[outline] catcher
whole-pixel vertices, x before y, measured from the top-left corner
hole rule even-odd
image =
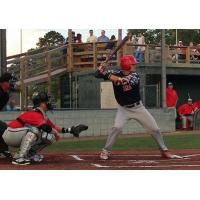
[[[53,124],[53,122],[47,117],[46,112],[49,110],[53,110],[52,97],[43,92],[34,95],[33,100],[34,110],[25,112],[19,116],[16,120],[11,121],[8,125],[8,127],[4,133],[3,138],[6,144],[13,147],[19,147],[19,152],[15,154],[12,160],[12,164],[19,165],[28,165],[34,162],[41,162],[45,156],[37,154],[41,150],[51,144],[60,139],[60,133],[68,133],[72,134],[76,137],[79,137],[80,132],[88,129],[88,126],[80,124],[81,125],[73,126],[70,128],[61,128]]]

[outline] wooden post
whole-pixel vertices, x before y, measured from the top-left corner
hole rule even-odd
[[[120,49],[117,53],[117,61],[118,67],[120,64],[120,59],[122,55],[122,50]],[[122,29],[118,29],[118,44],[121,42],[122,38]]]
[[[96,69],[97,67],[97,45],[94,41],[93,46],[93,68]]]
[[[165,108],[166,108],[166,70],[165,55],[166,55],[165,52],[165,29],[162,29],[161,31],[162,39],[161,46],[162,52],[161,50],[162,55],[161,53],[162,58],[161,61],[162,71],[161,75],[162,85],[162,107]]]
[[[67,53],[68,67],[68,68],[70,72],[73,68],[73,55],[72,40],[72,29],[68,29],[68,44]]]
[[[170,63],[172,59],[171,60],[170,52],[169,45],[166,45],[165,50],[165,56],[166,64],[169,64]]]
[[[24,82],[24,106],[25,110],[27,110],[28,104],[28,88],[26,84]],[[24,62],[24,81],[28,76],[28,64],[29,58],[30,57],[26,56]]]
[[[47,62],[48,76],[48,82],[47,80],[48,84],[48,92],[50,95],[51,91],[51,56],[49,52],[47,52],[46,57]]]
[[[21,81],[20,88],[20,104],[21,110],[24,110],[25,106],[25,102],[24,104],[25,100],[25,82],[24,84],[25,75],[24,70],[25,72],[24,68],[25,70],[24,65],[24,58],[21,58],[20,61],[20,83]]]
[[[146,48],[144,53],[145,55],[144,54],[145,58],[145,64],[149,63],[149,48],[146,44],[146,47],[144,48]]]
[[[190,63],[190,47],[187,47],[186,52],[186,63]]]

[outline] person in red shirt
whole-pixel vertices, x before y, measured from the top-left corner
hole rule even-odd
[[[166,99],[167,107],[170,108],[175,108],[178,100],[178,96],[176,90],[173,89],[173,85],[170,81],[168,84],[168,86],[166,90]]]
[[[182,128],[185,129],[190,128],[188,127],[192,128],[193,126],[193,116],[196,110],[198,110],[198,108],[194,103],[193,105],[192,100],[193,99],[189,98],[187,103],[182,105],[178,108],[178,114],[180,115],[182,122]]]
[[[21,114],[18,118],[8,123],[8,127],[4,133],[3,138],[5,142],[8,146],[18,147],[20,148],[18,153],[16,153],[12,161],[12,164],[21,165],[27,165],[32,163],[30,162],[41,162],[45,158],[41,155],[37,155],[37,153],[47,146],[57,141],[61,138],[59,133],[71,133],[77,138],[81,132],[88,129],[88,126],[81,124],[77,126],[73,126],[70,128],[61,128],[54,124],[47,116],[46,112],[53,109],[52,98],[51,96],[47,95],[47,93],[42,92],[34,95],[33,100],[34,110],[25,112]]]
[[[200,108],[200,99],[198,102],[197,100],[194,104],[199,110]]]

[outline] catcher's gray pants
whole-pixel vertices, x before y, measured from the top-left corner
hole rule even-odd
[[[8,146],[15,147],[20,147],[22,139],[27,133],[29,129],[26,127],[22,127],[24,128],[14,128],[16,129],[11,128],[7,128],[3,135],[3,138],[5,142]]]
[[[131,119],[135,119],[137,121],[145,128],[150,131],[151,134],[157,143],[160,149],[163,150],[168,150],[165,144],[162,136],[156,122],[152,116],[142,104],[142,102],[140,105],[130,108],[120,106],[119,104],[118,108],[117,115],[116,115],[114,127],[112,127],[112,130],[107,139],[106,145],[105,145],[104,149],[108,151],[111,151],[114,144],[116,140],[118,135],[121,133],[124,126],[127,122],[127,121]]]
[[[3,138],[5,142],[8,146],[16,147],[20,147],[20,149],[19,154],[16,154],[15,157],[24,157],[29,156],[30,152],[32,154],[36,154],[36,153],[44,148],[48,145],[52,144],[55,140],[55,137],[53,133],[48,133],[39,131],[37,128],[33,127],[13,128],[15,129],[11,128],[8,127],[4,133],[3,136]]]

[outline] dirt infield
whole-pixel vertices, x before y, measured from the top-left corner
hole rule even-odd
[[[200,149],[197,150],[184,150],[173,152],[178,154],[184,156],[184,159],[174,159],[170,160],[161,158],[158,151],[114,151],[111,159],[106,161],[100,160],[98,156],[98,152],[78,152],[56,153],[44,153],[45,158],[42,163],[35,163],[31,165],[27,166],[18,166],[10,164],[10,162],[4,158],[0,158],[0,169],[3,170],[84,170],[88,169],[93,170],[146,170],[167,170],[171,169],[178,170],[200,170]]]

